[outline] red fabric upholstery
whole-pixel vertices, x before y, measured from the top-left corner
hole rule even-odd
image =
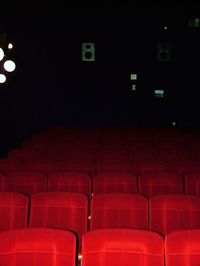
[[[150,149],[146,150],[142,149],[144,150],[138,150],[132,151],[129,153],[129,157],[131,161],[138,160],[159,160],[161,159],[161,155],[160,154],[157,150],[153,149],[149,150]]]
[[[128,152],[125,150],[120,149],[108,150],[109,149],[101,150],[103,149],[96,151],[96,155],[95,159],[98,160],[128,160]]]
[[[1,216],[0,223],[0,231],[11,230],[11,229],[22,228],[27,226],[28,206],[28,201],[29,203],[28,197],[22,194],[9,192],[0,192],[0,218]]]
[[[172,231],[184,229],[196,229],[200,228],[200,197],[196,196],[182,195],[160,195],[151,197],[149,201],[150,221],[149,227],[151,231],[152,230],[157,231],[163,234],[165,234]]]
[[[196,195],[200,195],[200,173],[195,173],[197,174],[192,174],[186,175],[184,181],[185,179],[185,193],[187,194]]]
[[[155,195],[162,194],[170,194],[175,193],[179,194],[183,193],[183,177],[175,174],[169,173],[155,173],[153,174],[145,174],[138,176],[138,185],[139,193],[148,197]]]
[[[60,162],[59,166],[58,171],[65,172],[76,172],[91,175],[95,174],[95,166],[93,162],[89,160],[73,159],[69,160],[67,160]]]
[[[95,158],[95,154],[96,154],[95,150],[91,149],[79,149],[81,148],[77,149],[78,148],[74,149],[73,149],[68,152],[69,159],[77,159],[90,160],[94,160]]]
[[[145,230],[123,229],[102,229],[100,230],[95,230],[89,232],[83,236],[83,266],[130,266],[164,266],[164,240],[161,235],[157,234],[157,233]]]
[[[20,192],[23,193],[30,195],[40,192],[48,191],[47,190],[47,177],[45,174],[38,172],[14,172],[6,174],[5,178],[4,187],[4,191]]]
[[[25,160],[24,163],[24,171],[38,171],[42,172],[46,174],[50,174],[56,171],[57,171],[59,163],[55,160],[50,160],[36,159],[34,160]]]
[[[172,165],[173,165],[173,172],[179,174],[184,175],[196,173],[200,173],[200,161],[174,161]]]
[[[163,161],[164,160],[172,161],[183,160],[187,160],[191,159],[191,155],[190,152],[184,150],[180,150],[174,149],[176,150],[162,150],[161,152]]]
[[[11,172],[14,171],[21,171],[23,166],[22,161],[17,159],[0,159],[0,172],[5,173]]]
[[[90,195],[91,193],[91,179],[88,175],[79,173],[56,173],[48,176],[48,191],[56,191],[75,192],[79,192],[84,193]]]
[[[88,208],[88,200],[86,195],[80,193],[58,192],[47,192],[45,193],[39,193],[32,196],[31,203],[30,221],[29,226],[32,227],[51,227],[61,229],[65,229],[73,231],[79,236],[80,240],[82,236],[87,230]]]
[[[3,191],[4,189],[4,175],[0,173],[0,191]]]
[[[137,181],[136,176],[126,173],[102,173],[104,174],[99,174],[93,177],[93,192],[94,194],[99,193],[105,193],[117,192],[136,193],[137,193]]]
[[[134,161],[134,170],[135,174],[140,175],[140,174],[149,173],[160,173],[166,172],[166,173],[170,172],[170,167],[169,163],[164,161],[146,160],[137,160],[139,161]]]
[[[47,148],[47,144],[46,141],[42,140],[26,140],[28,141],[24,141],[22,144],[22,148],[29,149],[31,149],[42,150]]]
[[[69,266],[75,266],[76,239],[74,234],[68,231],[43,228],[31,228],[26,229],[22,229],[4,232],[0,234],[0,265],[3,266]]]
[[[184,230],[172,232],[168,234],[167,234],[165,242],[165,250],[166,262],[166,266],[195,266],[199,265],[200,259],[200,230],[196,229],[197,230],[193,229],[194,230]]]
[[[31,149],[13,149],[8,152],[8,158],[11,159],[18,159],[22,160],[31,159],[36,159],[38,156],[38,151]]]
[[[132,165],[129,161],[123,160],[102,160],[97,162],[97,174],[101,173],[116,172],[132,173]]]
[[[136,195],[125,193],[105,193],[103,194],[97,194],[92,198],[91,205],[91,229],[119,227],[134,228],[138,228],[147,229],[148,225],[148,200],[144,197],[140,195]]]
[[[40,159],[49,160],[65,160],[67,155],[67,153],[63,150],[41,150],[38,155],[39,160]]]

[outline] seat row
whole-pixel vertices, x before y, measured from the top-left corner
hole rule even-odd
[[[30,196],[36,193],[49,191],[52,192],[78,192],[86,194],[90,197],[99,193],[112,193],[114,192],[140,194],[149,197],[153,195],[164,194],[181,194],[200,195],[200,173],[183,176],[171,173],[165,173],[143,174],[137,176],[127,173],[110,173],[98,174],[92,177],[86,174],[65,172],[49,174],[49,175],[39,172],[34,172],[26,171],[24,172],[12,172],[5,174],[0,174],[0,191],[15,192],[23,193]]]
[[[200,257],[200,230],[185,230],[168,233],[165,238],[155,232],[145,230],[127,229],[103,229],[89,232],[83,235],[82,240],[82,266],[89,266],[93,265],[100,266],[176,266],[186,266],[199,265]],[[27,229],[14,230],[0,233],[0,266],[6,266],[10,265],[15,266],[75,266],[77,262],[76,238],[73,233],[65,230],[59,230],[43,228],[31,228]]]
[[[171,172],[182,175],[191,173],[200,172],[200,161],[174,161],[172,164],[166,161],[144,160],[139,160],[132,162],[124,160],[103,160],[96,162],[96,163],[90,160],[76,159],[67,160],[61,161],[52,160],[32,159],[27,160],[9,159],[0,159],[0,172],[4,173],[14,171],[41,171],[47,174],[54,172],[62,172],[66,171],[71,172],[79,172],[87,174],[92,176],[96,174],[108,172],[115,172],[132,173],[137,175],[145,173],[166,172]]]
[[[103,148],[98,150],[88,149],[72,149],[69,151],[58,149],[39,150],[31,148],[21,148],[10,150],[8,153],[8,159],[51,159],[55,160],[78,159],[83,159],[96,161],[101,160],[128,160],[132,161],[140,159],[169,160],[167,161],[178,160],[200,160],[200,151],[193,151],[174,148],[168,149],[164,149],[160,151],[159,149],[148,148],[142,147],[143,148],[137,147],[132,147],[133,151],[126,151],[128,150],[118,148],[114,149]]]
[[[149,200],[143,196],[123,193],[106,193],[96,195],[89,201],[87,196],[81,193],[59,192],[44,192],[33,195],[30,200],[27,196],[19,193],[9,192],[0,192],[0,231],[12,230],[12,229],[28,227],[47,227],[70,230],[76,233],[79,238],[79,244],[83,234],[90,230],[105,228],[128,228],[147,229],[158,232],[164,235],[169,232],[182,229],[200,229],[200,197],[188,195],[168,195],[152,196]]]

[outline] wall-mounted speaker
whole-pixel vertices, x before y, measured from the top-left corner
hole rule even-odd
[[[161,62],[169,62],[170,60],[170,47],[169,43],[159,43],[158,48],[158,61]]]
[[[95,43],[82,43],[82,61],[89,62],[94,62],[95,60]]]

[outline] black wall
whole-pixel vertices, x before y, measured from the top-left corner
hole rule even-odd
[[[140,7],[136,6],[122,7],[78,7],[24,8],[13,10],[3,9],[1,19],[1,30],[6,30],[11,41],[15,44],[14,57],[17,64],[16,72],[10,76],[8,83],[0,86],[0,110],[1,134],[6,144],[18,141],[32,133],[51,126],[61,125],[68,126],[139,126],[172,127],[172,122],[176,122],[178,127],[199,127],[200,123],[199,118],[200,109],[199,104],[199,65],[200,29],[188,29],[188,19],[200,15],[198,7],[179,6],[173,7]],[[96,42],[96,63],[81,62],[81,42]],[[163,41],[169,42],[171,47],[171,61],[167,63],[158,63],[157,54],[158,43]],[[138,73],[137,92],[131,91],[130,73]],[[166,96],[162,99],[156,99],[152,91],[163,87]],[[168,25],[168,31],[163,30],[164,25]]]

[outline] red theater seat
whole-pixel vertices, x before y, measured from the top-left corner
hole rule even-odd
[[[4,189],[4,175],[0,173],[0,191],[3,191]]]
[[[91,175],[95,174],[95,166],[93,162],[89,160],[73,159],[69,160],[66,160],[59,163],[58,171],[63,172],[74,172],[86,174]]]
[[[58,161],[54,160],[47,160],[39,159],[36,159],[32,160],[25,160],[24,163],[24,171],[37,171],[42,172],[46,174],[50,174],[57,171],[59,165]]]
[[[196,173],[200,173],[200,161],[174,161],[172,165],[173,172],[179,174],[184,175]]]
[[[106,148],[107,149],[102,149],[97,151],[96,154],[95,159],[98,160],[127,160],[129,159],[128,152],[125,150],[120,149],[116,149],[110,150]]]
[[[23,169],[23,165],[21,160],[15,159],[0,159],[0,172],[2,173],[6,173],[14,171],[21,171]]]
[[[0,265],[3,266],[69,266],[75,266],[76,254],[76,238],[74,234],[68,231],[43,228],[28,228],[24,229],[20,229],[11,231],[4,232],[0,234]]]
[[[68,152],[69,159],[75,159],[90,160],[94,160],[95,158],[95,154],[96,154],[95,150],[91,149],[81,149],[75,148],[77,149],[73,149]]]
[[[88,175],[79,173],[56,173],[48,176],[48,191],[52,191],[75,192],[80,192],[89,195],[91,194],[91,179]]]
[[[170,167],[169,163],[164,161],[146,160],[136,160],[138,161],[134,161],[133,166],[134,164],[134,170],[135,174],[139,175],[147,173],[169,173],[170,171]]]
[[[190,152],[184,150],[180,150],[174,149],[176,150],[172,149],[174,150],[162,150],[161,152],[163,161],[164,160],[172,161],[185,160],[190,160],[191,158],[191,156]]]
[[[36,159],[38,156],[38,151],[31,149],[13,149],[8,152],[8,158],[11,159],[18,159],[22,160],[31,159]]]
[[[131,161],[138,160],[159,160],[161,159],[161,155],[160,154],[157,150],[153,149],[144,150],[144,149],[142,150],[138,149],[140,150],[130,151],[129,156]]]
[[[185,179],[185,193],[187,194],[196,195],[200,196],[200,173],[195,173],[197,174],[190,174],[186,175],[184,181]]]
[[[39,193],[32,196],[31,203],[30,220],[29,227],[49,227],[61,229],[65,229],[70,230],[76,233],[79,237],[80,240],[82,236],[87,231],[88,209],[88,201],[87,196],[81,193],[59,192],[46,192],[42,193]]]
[[[124,227],[129,228],[135,228],[148,229],[148,200],[144,197],[140,195],[136,195],[125,193],[105,193],[103,194],[97,194],[92,198],[91,203],[91,230],[102,228]]]
[[[137,193],[137,181],[136,176],[133,175],[128,173],[102,173],[104,174],[99,174],[93,177],[93,192],[94,194],[99,193],[105,193],[118,192],[133,193]]]
[[[183,177],[175,174],[169,173],[155,173],[153,174],[145,174],[138,176],[138,187],[139,193],[148,197],[155,195],[162,194],[175,194],[173,193],[179,194],[183,193]]]
[[[82,265],[85,266],[132,266],[164,266],[164,240],[161,235],[157,234],[157,233],[145,230],[121,229],[102,229],[100,230],[95,230],[89,232],[83,236],[83,250],[82,254],[83,256]]]
[[[19,228],[23,228],[27,226],[28,206],[28,201],[29,203],[28,197],[22,194],[9,192],[0,192],[0,231],[4,231]],[[1,243],[1,239],[0,237],[0,241]]]
[[[5,178],[4,187],[4,191],[20,192],[31,196],[31,195],[39,192],[43,192],[47,191],[47,177],[45,174],[38,172],[14,172],[6,174]]]
[[[192,229],[194,230],[184,230],[172,232],[168,234],[167,235],[165,241],[165,248],[166,266],[198,266],[200,261],[200,230],[196,229]]]
[[[124,160],[101,160],[103,161],[98,161],[96,165],[97,167],[97,174],[102,173],[114,172],[131,173],[133,172],[132,168],[132,164],[128,161]]]
[[[40,151],[38,155],[38,159],[51,160],[56,160],[60,161],[61,160],[65,160],[67,155],[65,151],[63,150],[44,150]]]
[[[196,196],[182,195],[161,195],[157,196],[152,196],[149,201],[150,222],[149,226],[150,230],[158,231],[164,235],[169,232],[177,230],[186,229],[196,229],[200,228],[200,197]]]

